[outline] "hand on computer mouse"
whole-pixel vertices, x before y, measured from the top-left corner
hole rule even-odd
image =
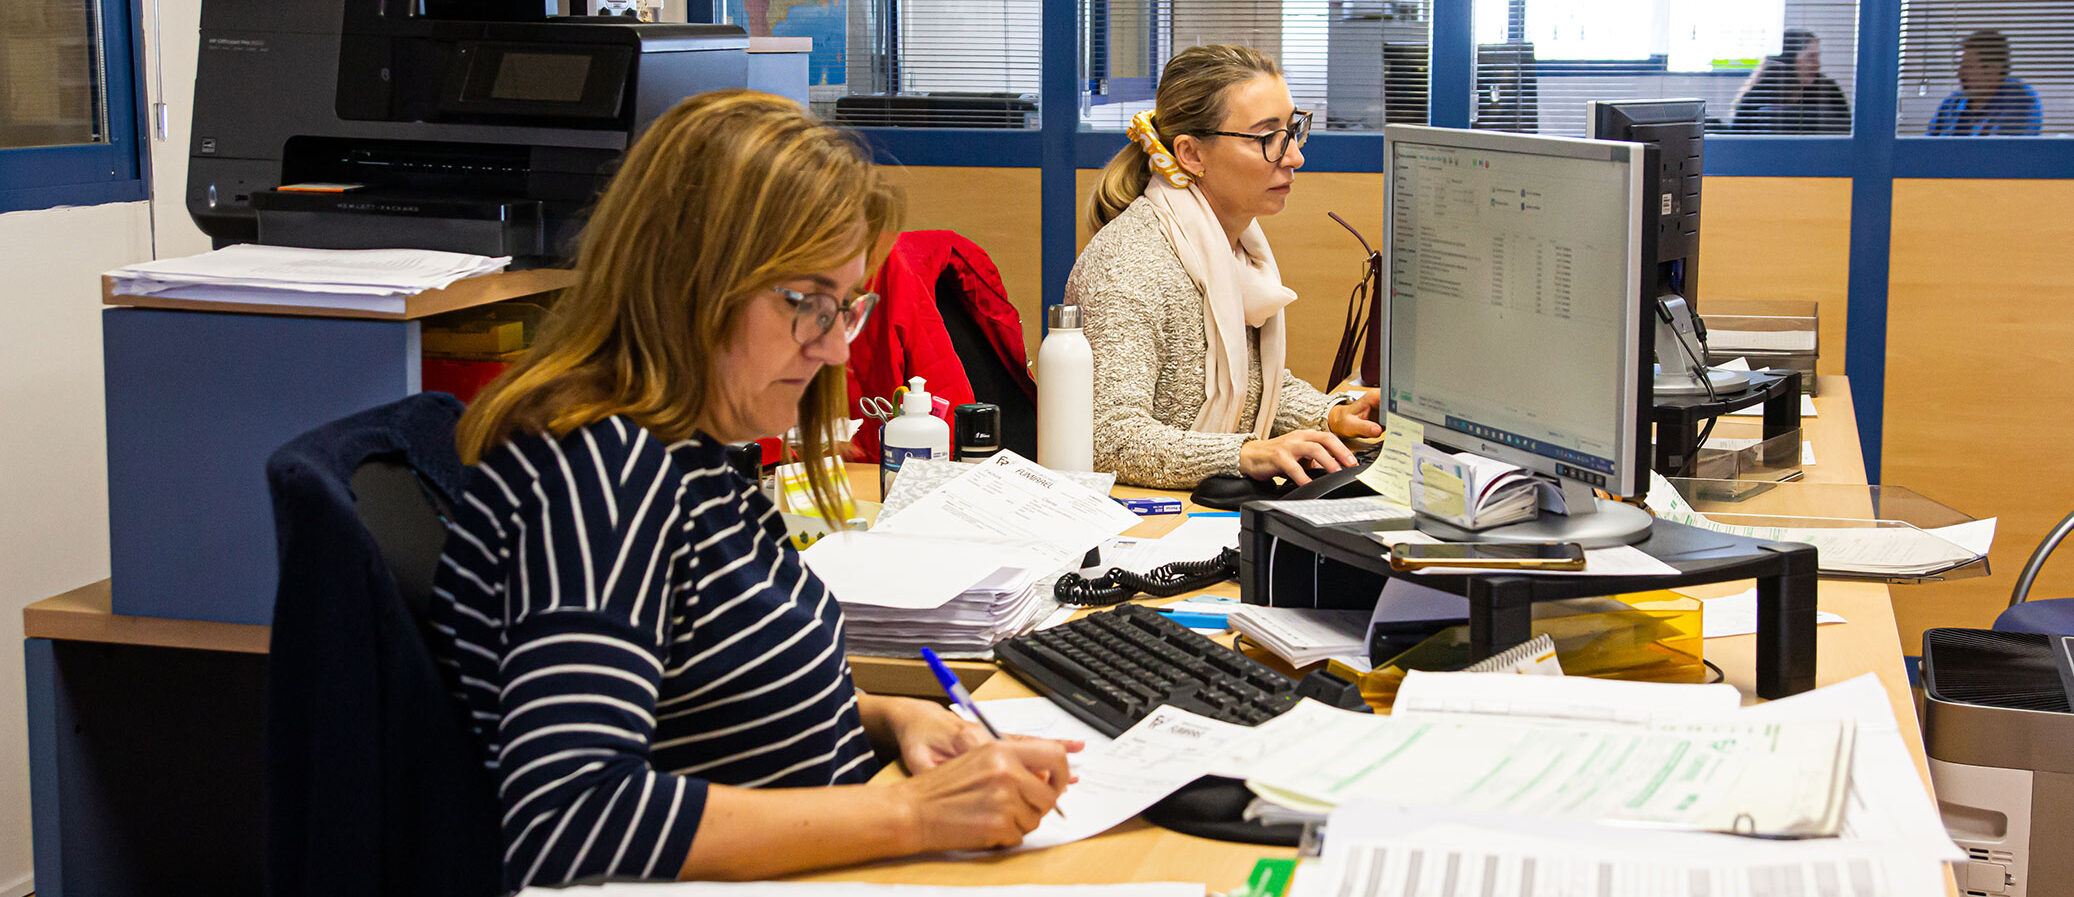
[[[1264,479],[1279,475],[1298,485],[1310,483],[1309,471],[1332,472],[1356,463],[1353,453],[1333,434],[1316,430],[1297,430],[1270,439],[1252,440],[1242,444],[1239,461],[1240,472],[1249,478]]]
[[[1377,422],[1380,394],[1379,389],[1370,388],[1354,401],[1332,407],[1327,413],[1327,427],[1333,433],[1343,438],[1374,439],[1384,436],[1384,428]]]

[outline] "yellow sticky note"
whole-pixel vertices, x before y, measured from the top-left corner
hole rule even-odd
[[[1410,485],[1414,468],[1412,460],[1413,447],[1423,442],[1423,425],[1416,421],[1388,412],[1385,423],[1386,436],[1374,462],[1360,474],[1358,479],[1380,496],[1399,504],[1410,506]]]
[[[1458,519],[1466,516],[1465,488],[1462,479],[1436,465],[1423,464],[1418,468],[1423,488],[1421,497],[1422,509],[1435,516]]]

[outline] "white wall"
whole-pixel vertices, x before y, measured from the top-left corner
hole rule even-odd
[[[157,99],[160,83],[152,68],[161,64],[171,122],[167,141],[151,140],[154,201],[0,214],[0,309],[0,408],[6,408],[7,425],[0,428],[0,896],[28,894],[33,881],[21,619],[25,605],[109,576],[105,419],[98,276],[103,270],[152,258],[154,242],[161,257],[206,252],[209,243],[186,215],[183,198],[200,0],[164,0],[156,29],[149,3],[142,29],[147,47],[146,89]]]
[[[147,204],[139,202],[0,215],[0,270],[9,272],[0,289],[0,406],[7,410],[8,425],[0,428],[0,895],[26,892],[32,868],[21,618],[25,605],[109,575],[104,403],[98,280],[101,270],[150,258]]]

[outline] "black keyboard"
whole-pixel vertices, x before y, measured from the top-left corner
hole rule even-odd
[[[1105,612],[1091,614],[1067,624],[1004,641],[994,648],[1003,668],[1096,729],[1114,738],[1164,703],[1216,719],[1244,725],[1258,724],[1292,707],[1300,696],[1298,681],[1140,605],[1127,604]],[[1313,673],[1302,682],[1302,696],[1318,697],[1342,707],[1361,707],[1358,691],[1330,674]]]

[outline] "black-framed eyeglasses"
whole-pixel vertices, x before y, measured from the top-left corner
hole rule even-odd
[[[877,293],[866,293],[846,300],[824,293],[807,293],[775,286],[771,290],[786,300],[795,310],[792,330],[794,338],[802,345],[812,344],[833,329],[839,318],[843,323],[843,336],[846,343],[854,340],[880,299]]]
[[[1293,114],[1289,126],[1263,133],[1250,133],[1215,130],[1195,132],[1203,136],[1225,136],[1251,139],[1260,145],[1264,159],[1270,163],[1279,163],[1292,145],[1299,148],[1306,143],[1310,132],[1313,112],[1299,110]]]

